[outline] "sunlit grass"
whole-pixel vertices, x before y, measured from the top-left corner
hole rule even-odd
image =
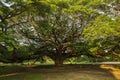
[[[22,74],[18,74],[10,75],[11,74],[4,76],[0,76],[0,80],[42,80],[40,74],[38,73],[26,73]]]
[[[106,69],[107,69],[114,75],[117,80],[120,80],[120,69],[115,67],[111,65],[101,65],[101,68]]]

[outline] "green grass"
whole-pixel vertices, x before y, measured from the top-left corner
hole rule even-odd
[[[0,77],[0,80],[42,80],[40,74],[34,73],[27,73],[25,74],[18,74],[10,76],[8,76]]]

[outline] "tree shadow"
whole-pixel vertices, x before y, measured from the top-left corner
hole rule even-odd
[[[0,76],[3,75],[13,75],[25,72],[27,71],[26,68],[27,67],[17,66],[0,66]]]
[[[103,64],[71,64],[67,65],[69,64],[57,67],[53,65],[44,65],[32,67],[15,66],[0,66],[0,74],[1,78],[3,76],[11,76],[20,74],[29,73],[38,73],[42,75],[49,74],[57,74],[55,75],[59,74],[57,75],[62,74],[66,74],[64,75],[68,76],[68,74],[72,76],[75,74],[78,74],[74,76],[76,77],[77,76],[91,76],[91,77],[93,76],[97,78],[98,77],[103,77],[100,79],[105,80],[120,80],[120,76],[119,78],[120,74],[119,74],[120,69],[119,65],[115,64],[117,65]],[[95,80],[97,79],[92,79]],[[73,74],[70,74],[71,73]]]
[[[70,73],[74,73],[73,72],[77,74],[81,74],[95,76],[96,77],[97,76],[102,77],[107,79],[104,80],[109,80],[110,79],[111,80],[118,80],[118,78],[116,78],[116,77],[111,71],[111,70],[101,67],[103,65],[101,64],[70,64],[68,65],[69,64],[57,67],[53,65],[49,65],[48,67],[48,65],[44,65],[35,67],[32,68],[36,69],[33,71],[36,71],[34,72],[39,71],[39,73],[45,74],[50,73],[68,73],[66,74]],[[107,78],[109,77],[109,79]]]

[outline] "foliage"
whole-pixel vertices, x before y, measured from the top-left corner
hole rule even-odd
[[[62,64],[65,59],[73,57],[77,57],[82,55],[95,58],[98,57],[102,57],[113,54],[115,52],[119,58],[119,46],[120,40],[119,42],[120,28],[119,5],[119,1],[117,0],[112,0],[114,1],[108,0],[92,0],[94,1],[88,0],[63,0],[65,1],[57,0],[58,1],[50,0],[22,0],[24,1],[18,0],[5,0],[7,1],[1,0],[0,3],[0,61],[5,62],[21,62],[25,60],[42,58],[43,56],[47,56],[53,59],[57,65]]]

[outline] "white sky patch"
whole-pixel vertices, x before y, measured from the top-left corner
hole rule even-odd
[[[95,10],[100,14],[104,14],[106,13],[100,10]]]
[[[106,54],[107,52],[108,54],[108,50],[104,50]]]
[[[104,12],[100,11],[99,13],[102,14],[106,14]]]
[[[6,3],[6,0],[1,0],[2,4],[3,4],[7,7],[11,7],[14,3],[15,2]]]

